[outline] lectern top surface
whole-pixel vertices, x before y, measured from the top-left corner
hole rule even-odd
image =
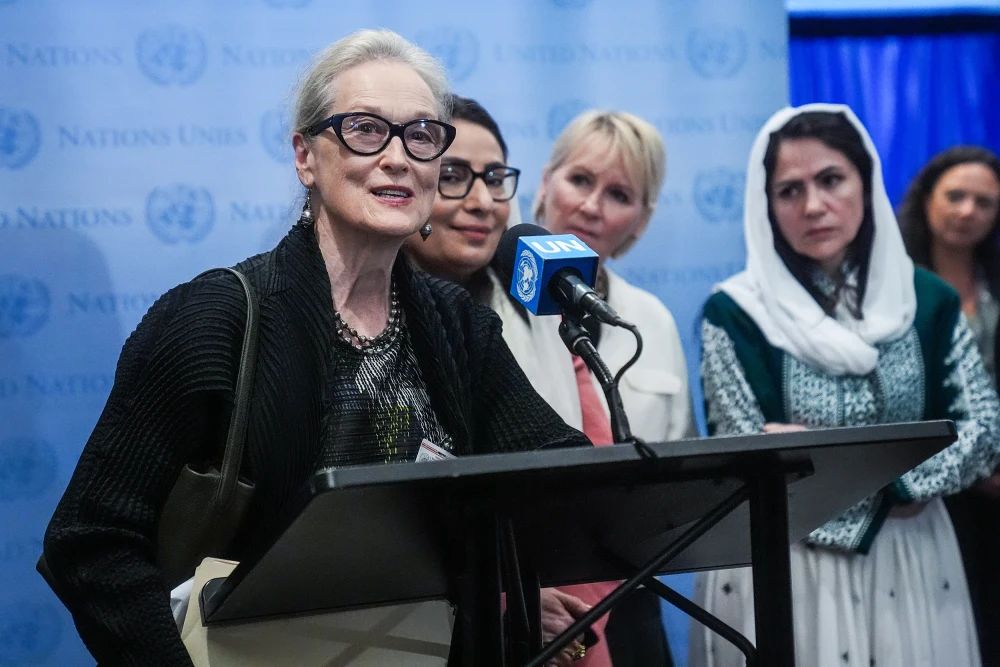
[[[646,561],[761,470],[784,470],[788,484],[789,541],[797,541],[955,441],[954,423],[942,421],[750,436],[700,439],[650,444],[659,458],[645,460],[629,445],[478,456],[410,464],[342,468],[315,474],[288,516],[287,525],[268,550],[238,565],[208,606],[209,623],[447,597],[464,535],[476,511],[498,507],[513,523],[519,545],[532,553],[544,586],[619,579],[622,573],[609,565],[602,550],[610,550],[634,564]],[[663,572],[736,566],[749,563],[749,514],[746,503],[671,561]]]

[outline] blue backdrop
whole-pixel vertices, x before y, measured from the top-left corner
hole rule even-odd
[[[0,665],[82,665],[90,663],[67,614],[33,571],[43,530],[109,393],[120,345],[159,293],[211,266],[227,265],[272,246],[290,224],[300,190],[292,169],[287,128],[288,95],[300,69],[317,49],[359,27],[389,26],[443,58],[457,91],[479,99],[496,116],[511,146],[511,163],[524,169],[520,199],[526,211],[552,140],[573,115],[591,105],[625,109],[651,120],[665,136],[669,154],[668,180],[647,237],[619,267],[629,279],[659,295],[677,316],[694,370],[694,317],[712,284],[742,268],[741,209],[746,156],[755,132],[769,115],[787,102],[787,22],[781,0],[634,0],[625,13],[619,0],[512,0],[500,6],[430,0],[383,0],[377,3],[315,2],[308,0],[128,1],[0,0],[0,591]],[[682,665],[686,620],[669,624]]]
[[[882,159],[886,186],[891,202],[898,204],[910,180],[933,154],[957,144],[979,144],[1000,154],[1000,30],[974,31],[1000,27],[1000,21],[972,17],[946,20],[932,19],[940,30],[943,24],[960,31],[936,34],[910,31],[916,24],[902,20],[894,24],[897,34],[835,34],[854,30],[858,24],[833,21],[794,21],[790,50],[790,95],[793,105],[815,102],[836,102],[850,105],[869,130]],[[918,26],[924,30],[931,27],[922,21]]]

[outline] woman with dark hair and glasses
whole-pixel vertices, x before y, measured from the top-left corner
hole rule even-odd
[[[1000,458],[1000,402],[982,363],[956,291],[930,272],[912,266],[883,186],[880,161],[866,130],[846,106],[818,104],[780,111],[767,122],[753,145],[748,168],[745,214],[747,270],[720,284],[702,310],[702,374],[708,427],[711,434],[743,434],[940,419],[955,420],[958,441],[880,491],[851,508],[790,548],[797,663],[814,667],[870,666],[891,667],[980,666],[980,658],[971,606],[957,541],[941,497],[963,491],[991,474]],[[708,610],[751,637],[754,629],[751,573],[745,569],[709,572],[697,578],[696,595]],[[743,664],[742,654],[701,628],[693,628],[691,665],[718,667]]]
[[[987,370],[996,387],[997,327],[1000,316],[1000,197],[1000,159],[988,149],[972,146],[957,146],[935,155],[913,179],[897,214],[908,253],[917,265],[933,271],[958,291],[964,313],[973,332]],[[977,625],[984,667],[1000,667],[1000,572],[1000,474],[995,473],[969,490],[945,500],[960,544]]]
[[[413,461],[424,438],[455,455],[525,450],[548,446],[591,446],[580,432],[569,428],[533,390],[502,339],[500,319],[457,286],[414,271],[399,256],[404,240],[425,225],[434,202],[442,157],[454,138],[447,81],[438,61],[390,31],[362,31],[342,39],[322,52],[301,83],[296,105],[293,138],[296,171],[307,192],[301,219],[275,249],[238,264],[259,298],[259,339],[243,469],[256,485],[252,500],[234,540],[220,557],[241,560],[271,534],[291,500],[315,471],[331,467]],[[183,465],[212,459],[226,433],[246,316],[244,292],[235,278],[193,280],[169,291],[151,308],[123,348],[110,398],[47,530],[43,549],[52,575],[86,645],[101,665],[192,665],[171,612],[168,592],[172,586],[154,560],[159,515]],[[345,542],[366,536],[343,534]]]
[[[452,99],[452,123],[456,129],[456,138],[442,158],[436,196],[428,223],[419,234],[409,238],[405,247],[408,254],[415,264],[433,275],[450,280],[466,287],[481,303],[490,304],[493,291],[493,284],[487,267],[508,224],[512,209],[511,200],[515,195],[521,170],[507,165],[507,146],[495,121],[483,107],[473,100],[455,95]]]
[[[488,112],[474,100],[454,96],[452,121],[456,128],[456,138],[442,159],[438,192],[430,220],[432,231],[430,237],[411,236],[406,245],[407,253],[419,267],[437,276],[448,278],[466,287],[476,299],[497,311],[504,323],[504,337],[529,375],[537,377],[539,369],[549,369],[550,360],[542,359],[546,345],[557,345],[568,369],[572,368],[569,355],[555,330],[540,330],[539,323],[508,295],[509,286],[502,286],[489,265],[504,230],[509,226],[517,205],[509,203],[515,195],[519,171],[507,165],[508,150],[498,126]],[[593,628],[600,642],[594,646],[574,645],[556,664],[564,664],[573,656],[575,665],[651,666],[672,664],[662,623],[659,598],[644,589],[629,596]],[[601,583],[542,590],[543,635],[546,641],[557,635],[616,586]],[[565,409],[567,398],[550,391],[546,396],[564,418],[571,423],[574,411]],[[641,141],[624,148],[606,142],[600,146],[605,155],[616,150],[635,158],[628,150],[646,147]],[[663,406],[642,405],[643,413],[631,413],[637,420]],[[660,440],[668,436],[662,429],[654,434],[640,433]],[[570,369],[571,390],[575,393],[576,381]],[[663,169],[653,179],[658,190]]]

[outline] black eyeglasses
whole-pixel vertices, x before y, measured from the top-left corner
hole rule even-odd
[[[471,190],[476,178],[482,179],[490,195],[495,202],[502,202],[510,200],[515,194],[519,176],[521,170],[505,166],[497,166],[489,168],[481,172],[474,171],[469,165],[461,163],[448,163],[442,165],[439,178],[438,191],[442,197],[449,199],[461,199],[467,196]]]
[[[399,136],[408,155],[417,161],[431,161],[441,156],[453,142],[456,132],[455,127],[440,121],[429,119],[416,119],[403,124],[395,124],[375,114],[362,112],[348,112],[331,116],[306,128],[305,133],[310,136],[318,135],[326,129],[331,127],[342,144],[358,155],[373,155],[383,151],[394,137]]]

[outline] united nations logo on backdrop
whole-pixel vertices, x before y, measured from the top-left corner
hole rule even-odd
[[[43,282],[37,279],[14,274],[0,275],[0,340],[31,336],[41,329],[48,320],[51,307],[51,300],[49,290]]]
[[[475,69],[479,58],[479,43],[474,33],[469,29],[450,26],[440,26],[440,27],[423,30],[417,33],[415,41],[423,48],[443,62],[449,73],[453,82],[460,82],[468,78]]]
[[[167,25],[144,30],[137,40],[136,51],[137,62],[141,70],[150,80],[159,85],[177,85],[184,86],[192,84],[202,76],[207,62],[207,46],[201,34],[196,31],[175,25]]]
[[[290,126],[286,113],[280,110],[268,110],[263,113],[260,124],[260,135],[262,144],[269,156],[278,162],[285,164],[291,164],[294,154],[291,144],[291,137]]]
[[[196,243],[204,239],[213,227],[215,219],[215,209],[213,197],[206,188],[193,187],[181,184],[177,184],[166,187],[154,189],[147,198],[146,207],[146,219],[151,231],[164,243],[171,245],[181,242]]]
[[[57,469],[57,458],[53,447],[46,442],[27,438],[10,438],[0,441],[0,502],[9,502],[19,500],[30,500],[38,497],[50,489],[55,481]]]
[[[41,132],[37,118],[28,111],[18,110],[0,107],[0,166],[9,169],[21,169],[33,160],[38,153],[41,142]]]
[[[590,109],[593,105],[581,99],[574,99],[553,105],[548,112],[547,121],[547,129],[549,137],[553,140],[557,138],[560,133],[575,117],[584,111]]]
[[[0,665],[29,665],[40,664],[53,653],[60,643],[63,622],[53,604],[24,600],[0,605]]]
[[[693,196],[696,207],[705,220],[712,223],[733,222],[742,220],[745,182],[745,173],[734,170],[721,167],[703,171],[697,174],[694,181]]]
[[[741,70],[746,62],[748,51],[748,42],[745,32],[740,28],[719,26],[705,26],[690,31],[687,40],[687,51],[689,60],[693,69],[702,76],[709,79],[728,78],[733,76]]]

